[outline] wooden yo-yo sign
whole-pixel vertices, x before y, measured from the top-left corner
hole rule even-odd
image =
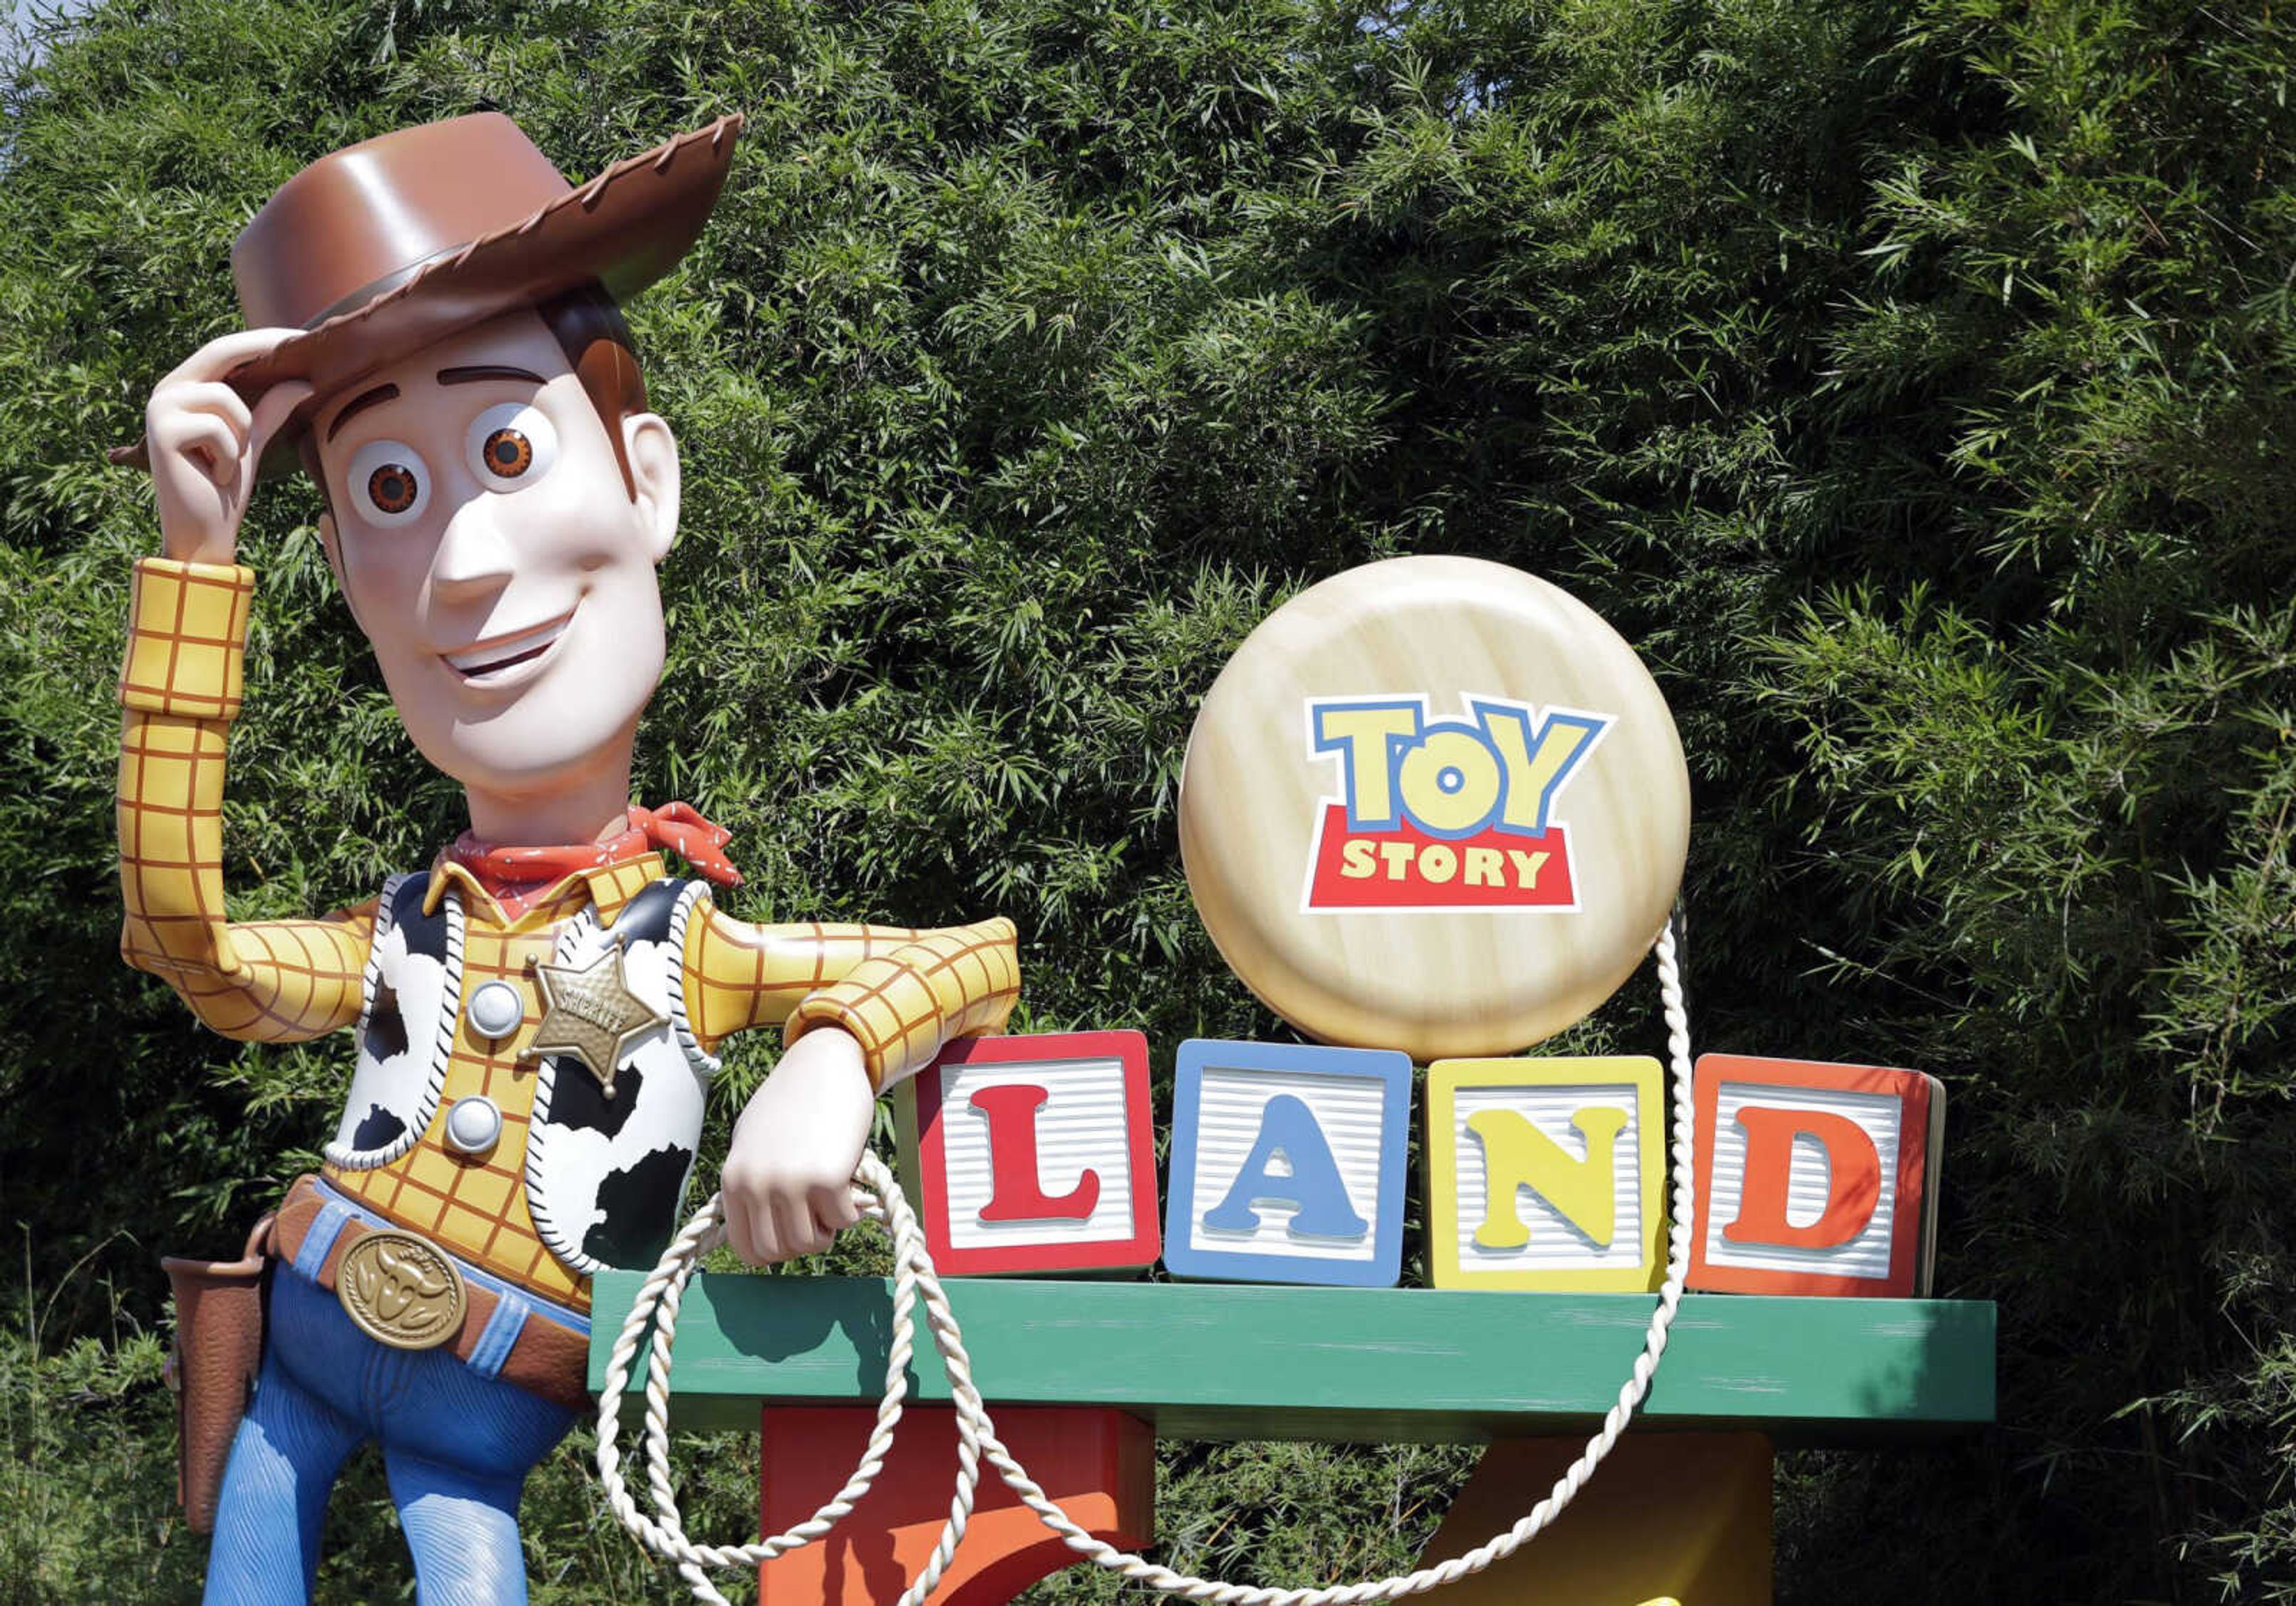
[[[1689,785],[1679,740],[1663,696],[1627,643],[1590,610],[1552,584],[1488,561],[1432,556],[1394,559],[1353,569],[1312,587],[1271,615],[1243,643],[1205,699],[1185,758],[1180,807],[1181,846],[1192,893],[1207,928],[1231,969],[1270,1009],[1324,1042],[1403,1050],[1415,1060],[1510,1053],[1561,1030],[1595,1007],[1630,975],[1666,922],[1685,861]]]

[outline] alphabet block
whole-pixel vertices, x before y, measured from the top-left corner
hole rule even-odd
[[[1663,1278],[1665,1152],[1661,1067],[1653,1058],[1447,1059],[1428,1068],[1427,1210],[1431,1279],[1437,1288],[1628,1291],[1653,1290]]]
[[[901,1091],[895,1107],[909,1190],[939,1270],[954,1275],[1144,1268],[1159,1256],[1153,1132],[1145,1037],[1136,1031],[1107,1031],[959,1039]]]
[[[1942,1135],[1943,1089],[1934,1077],[1907,1070],[1709,1054],[1694,1066],[1696,1182],[1699,1202],[1688,1287],[1708,1291],[1790,1294],[1913,1297],[1927,1290],[1933,1251],[1935,1180]]]
[[[1412,1062],[1400,1052],[1191,1039],[1181,1045],[1177,1061],[1165,1250],[1165,1266],[1176,1278],[1386,1287],[1398,1281]]]

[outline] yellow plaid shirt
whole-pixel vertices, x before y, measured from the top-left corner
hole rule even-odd
[[[136,564],[120,693],[124,719],[118,808],[126,960],[168,982],[211,1029],[239,1040],[306,1041],[357,1021],[376,900],[316,919],[234,922],[226,919],[221,870],[221,801],[228,726],[240,707],[252,571],[152,558]],[[330,1180],[393,1221],[430,1236],[479,1266],[560,1303],[586,1307],[588,1281],[552,1257],[536,1233],[521,1182],[537,1069],[520,1058],[542,1014],[529,962],[551,958],[562,926],[592,903],[609,922],[641,888],[666,873],[659,855],[652,853],[568,876],[515,919],[462,866],[441,856],[429,889],[433,905],[453,887],[464,907],[463,995],[496,978],[514,987],[527,1004],[524,1021],[504,1039],[489,1040],[459,1021],[438,1109],[419,1143],[398,1160],[370,1170],[328,1168]],[[826,1021],[847,1029],[861,1043],[871,1079],[881,1089],[921,1069],[950,1037],[1002,1028],[1019,994],[1013,927],[1004,919],[935,931],[856,924],[753,924],[727,917],[705,897],[690,924],[683,961],[684,1006],[705,1050],[743,1028],[781,1023],[787,1042]],[[483,1156],[459,1154],[443,1141],[444,1112],[462,1095],[489,1096],[504,1116],[503,1138]]]

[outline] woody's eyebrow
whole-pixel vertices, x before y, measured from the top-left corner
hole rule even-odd
[[[501,380],[526,381],[540,386],[546,382],[542,376],[515,366],[488,365],[450,367],[438,371],[437,382],[443,386]]]
[[[396,385],[385,383],[361,392],[338,412],[327,428],[325,438],[331,441],[350,418],[365,408],[395,399],[401,394]]]

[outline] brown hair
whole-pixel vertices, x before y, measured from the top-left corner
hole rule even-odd
[[[636,502],[636,491],[622,424],[627,417],[647,412],[647,396],[635,352],[632,333],[618,305],[595,281],[537,305],[536,308],[561,348],[607,432],[631,501]]]
[[[636,502],[636,490],[622,425],[627,417],[647,412],[647,397],[630,330],[619,307],[596,281],[533,306],[560,348],[600,420],[611,444],[629,498]],[[300,461],[332,510],[325,478],[313,434],[307,428],[294,443]]]

